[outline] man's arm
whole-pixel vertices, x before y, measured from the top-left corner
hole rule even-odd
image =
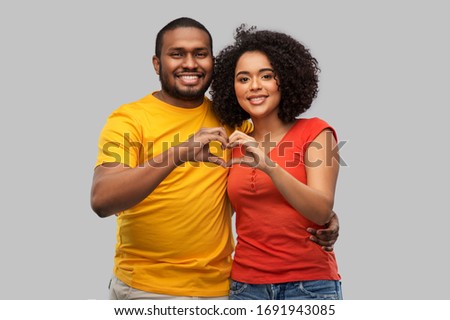
[[[130,208],[143,200],[168,176],[177,165],[173,162],[175,150],[171,148],[144,164],[135,168],[131,168],[119,163],[107,163],[100,165],[95,168],[91,192],[91,206],[94,212],[101,217],[106,217]]]
[[[155,190],[158,185],[178,166],[187,161],[199,161],[210,162],[225,166],[224,160],[210,153],[208,144],[212,141],[218,141],[225,147],[227,144],[226,133],[224,129],[220,128],[204,128],[200,130],[187,141],[177,146],[171,148],[141,165],[134,168],[128,167],[120,163],[106,163],[99,166],[95,169],[94,174],[91,192],[91,208],[101,217],[106,217],[117,213],[127,209],[139,203]]]
[[[339,236],[339,220],[337,215],[334,211],[331,219],[328,224],[326,224],[324,229],[320,229],[308,228],[307,230],[311,235],[310,240],[316,243],[321,246],[323,250],[328,251],[333,251],[334,245],[337,240]]]

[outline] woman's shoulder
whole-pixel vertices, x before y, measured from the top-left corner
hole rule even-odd
[[[304,139],[312,141],[321,132],[325,130],[330,130],[336,136],[334,128],[326,121],[318,117],[313,117],[311,118],[299,118],[294,126],[292,131],[297,135],[301,135]]]
[[[301,118],[297,119],[297,123],[298,123],[304,126],[318,126],[322,125],[329,126],[328,122],[318,117],[313,117],[311,118]]]
[[[328,122],[318,117],[314,117],[310,118],[298,118],[292,128],[293,130],[298,131],[313,130],[323,128],[322,130],[328,127],[332,128],[331,127],[328,123]]]

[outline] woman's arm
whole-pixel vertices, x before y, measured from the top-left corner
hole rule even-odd
[[[307,184],[303,184],[276,163],[272,166],[266,166],[265,171],[271,178],[277,188],[284,197],[294,208],[308,219],[320,225],[328,223],[332,215],[332,211],[334,203],[334,197],[339,167],[339,164],[327,153],[335,148],[337,142],[333,139],[327,139],[327,132],[332,132],[329,130],[323,130],[309,146],[305,154],[305,164],[307,180]]]
[[[230,142],[231,146],[239,144],[245,146],[246,154],[243,158],[237,159],[233,159],[232,163],[242,163],[259,169],[269,175],[277,188],[287,201],[299,212],[308,219],[319,225],[323,225],[329,222],[333,214],[334,197],[339,167],[338,161],[332,157],[329,150],[334,150],[337,143],[334,138],[330,139],[326,136],[331,134],[331,130],[328,129],[321,132],[309,146],[305,154],[305,164],[307,179],[307,184],[302,183],[283,168],[271,160],[259,147],[254,139],[240,132],[230,136]]]

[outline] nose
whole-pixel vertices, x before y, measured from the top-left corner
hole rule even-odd
[[[192,54],[188,54],[184,57],[183,61],[183,65],[182,63],[183,68],[189,69],[193,69],[197,67],[197,62],[195,58]]]
[[[254,91],[257,90],[261,89],[261,85],[258,77],[255,77],[251,80],[250,89]]]

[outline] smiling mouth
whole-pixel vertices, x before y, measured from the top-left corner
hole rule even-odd
[[[188,85],[197,84],[202,77],[201,75],[177,75],[177,78],[181,80],[183,83]]]
[[[267,97],[263,96],[257,96],[259,97],[254,97],[248,98],[249,102],[253,104],[259,104],[265,101]]]

